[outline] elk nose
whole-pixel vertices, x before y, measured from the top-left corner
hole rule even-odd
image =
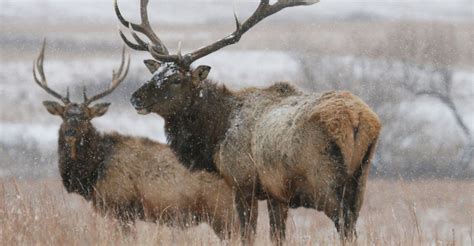
[[[64,134],[66,135],[64,136],[75,136],[77,132],[75,129],[67,129]]]
[[[138,97],[134,95],[133,94],[130,100],[131,104],[136,108],[142,107],[143,105],[141,104],[143,104],[142,100]]]

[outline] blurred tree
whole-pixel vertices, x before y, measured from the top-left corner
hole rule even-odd
[[[466,141],[464,147],[458,156],[458,172],[461,173],[473,164],[474,146],[474,142],[471,130],[467,125],[460,112],[458,107],[455,102],[458,96],[453,91],[454,68],[457,64],[460,56],[458,46],[458,42],[456,37],[455,26],[448,24],[433,23],[427,28],[417,28],[416,24],[402,23],[387,36],[391,46],[386,54],[390,57],[396,58],[394,66],[400,66],[402,73],[401,85],[405,89],[416,96],[429,96],[437,99],[441,102],[451,111],[456,123],[461,129]]]

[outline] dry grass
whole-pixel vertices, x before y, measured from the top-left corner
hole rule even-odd
[[[137,223],[136,237],[125,236],[118,230],[114,221],[95,214],[90,205],[79,196],[67,194],[58,180],[24,181],[17,181],[13,179],[0,180],[0,245],[124,245],[128,244],[149,245],[155,244],[166,245],[216,245],[221,244],[210,228],[205,225],[184,230],[142,222]],[[359,233],[358,245],[472,245],[474,203],[473,199],[474,181],[448,181],[436,180],[409,182],[397,181],[371,180],[357,229]],[[339,245],[338,237],[331,222],[321,213],[306,209],[291,210],[288,222],[288,245]],[[267,212],[264,203],[260,203],[260,212],[256,245],[269,245]],[[231,245],[238,244],[236,239]]]

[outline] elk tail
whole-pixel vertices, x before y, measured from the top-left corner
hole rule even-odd
[[[355,171],[360,168],[366,157],[369,161],[373,154],[381,126],[380,121],[377,116],[362,100],[348,92],[329,92],[325,93],[320,97],[318,105],[314,108],[311,116],[311,120],[315,121],[324,128],[330,139],[339,149],[342,156],[344,165],[349,176],[353,175]]]
[[[347,170],[349,176],[353,176],[355,172],[361,168],[366,168],[362,165],[368,165],[374,154],[377,141],[380,129],[380,123],[377,117],[367,117],[363,112],[359,121],[360,122],[358,127],[354,129],[353,138],[354,136],[353,144],[352,159],[348,155],[346,163]]]

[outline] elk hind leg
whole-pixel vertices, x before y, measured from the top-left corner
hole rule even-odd
[[[269,214],[270,228],[271,238],[274,243],[278,245],[282,245],[282,244],[285,239],[286,224],[286,220],[288,215],[288,208],[289,210],[288,204],[284,203],[270,197],[267,201],[267,205]]]
[[[339,207],[339,212],[336,226],[344,240],[352,241],[357,238],[356,228],[356,224],[363,201],[364,197],[366,183],[371,166],[370,162],[375,150],[375,144],[369,145],[369,147],[359,167],[347,181],[339,192],[341,201],[341,205]]]
[[[240,231],[243,245],[252,245],[253,243],[254,236],[256,232],[257,221],[258,213],[258,201],[255,196],[242,195],[243,192],[236,192],[235,198],[235,202],[237,211],[239,217],[240,225]]]

